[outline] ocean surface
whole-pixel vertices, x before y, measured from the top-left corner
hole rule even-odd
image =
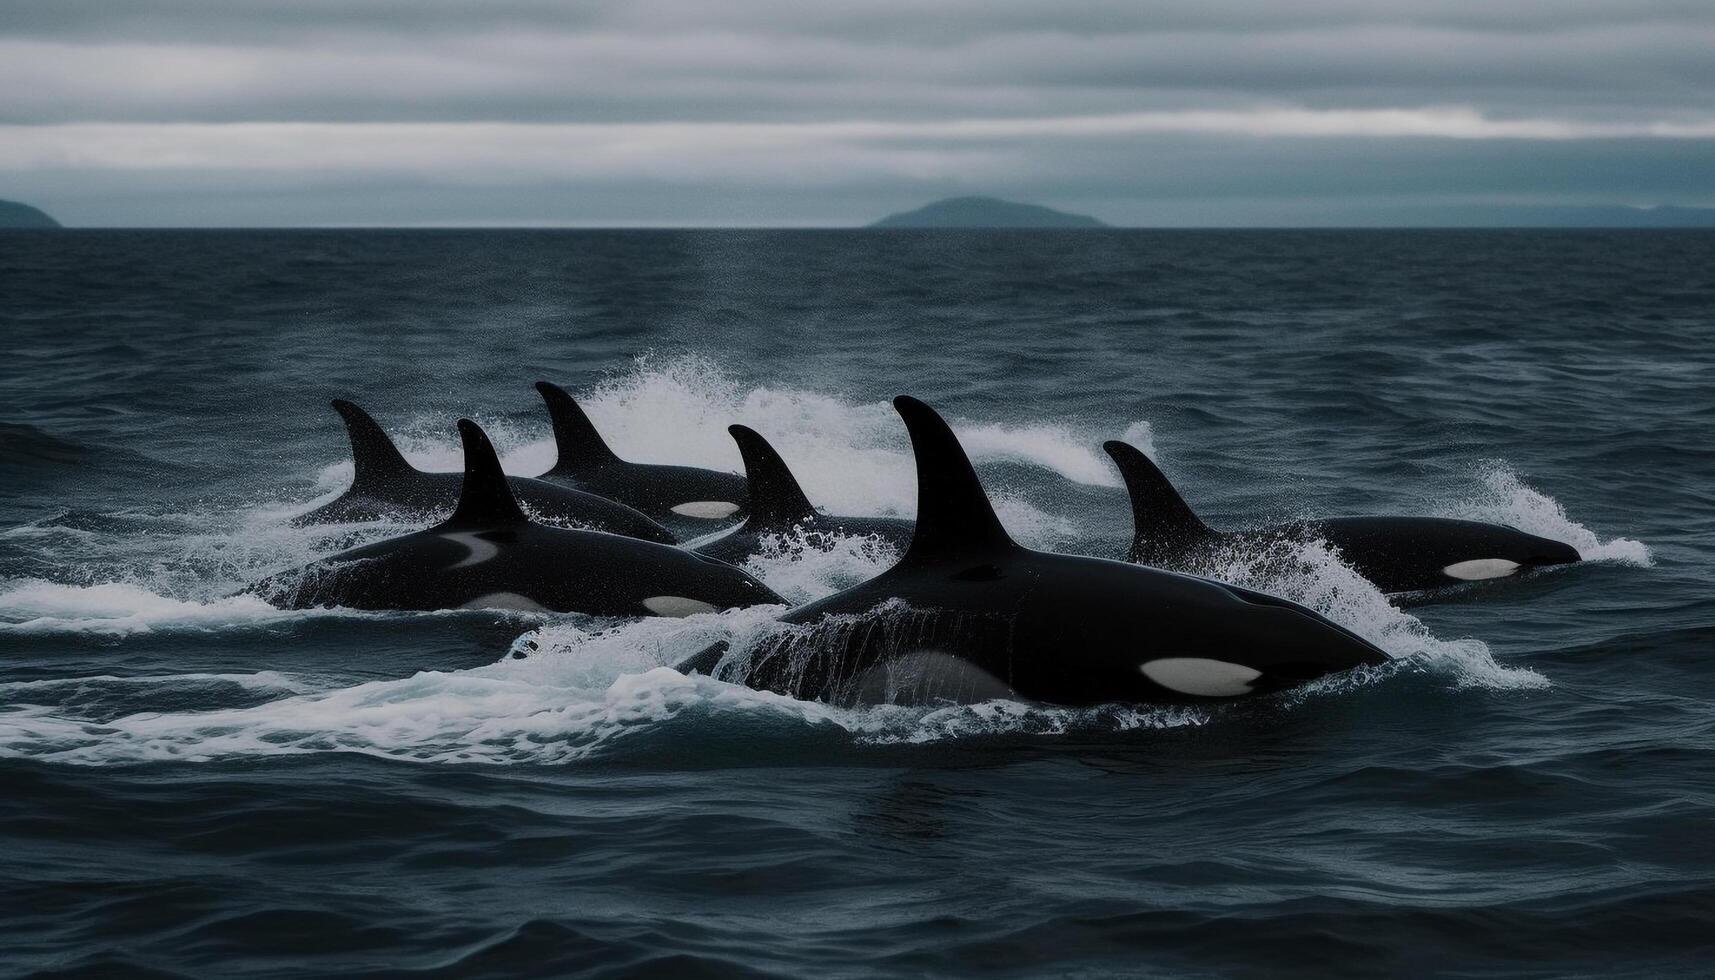
[[[1695,231],[844,232],[77,232],[0,234],[0,975],[195,976],[1707,976],[1715,966],[1715,234]],[[1439,514],[1499,521],[1575,544],[1588,561],[1515,581],[1390,602],[1323,550],[1214,556],[1200,571],[1314,605],[1398,658],[1381,676],[1216,708],[969,706],[832,708],[678,674],[665,666],[777,609],[629,623],[509,613],[282,612],[232,593],[249,581],[403,527],[288,528],[286,518],[341,491],[351,470],[333,396],[362,403],[424,468],[458,469],[457,416],[488,426],[511,472],[539,473],[554,455],[535,380],[569,386],[625,457],[738,469],[725,425],[742,420],[773,440],[815,501],[833,513],[910,515],[916,496],[907,439],[887,399],[910,392],[953,420],[1013,535],[1036,548],[1109,556],[1124,553],[1130,510],[1100,441],[1121,436],[1151,451],[1209,522],[1226,529],[1315,514]],[[894,556],[863,540],[822,554],[760,558],[750,569],[795,602],[827,594],[885,569]]]

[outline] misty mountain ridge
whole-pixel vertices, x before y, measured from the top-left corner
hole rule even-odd
[[[0,229],[53,229],[62,227],[60,223],[44,212],[32,206],[18,202],[0,199]]]

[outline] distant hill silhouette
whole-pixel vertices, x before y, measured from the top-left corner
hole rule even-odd
[[[4,200],[0,200],[0,229],[49,229],[62,227],[57,221],[37,208],[21,203]]]
[[[990,197],[968,196],[940,200],[915,210],[887,216],[869,226],[873,228],[954,228],[977,229],[1004,228],[1103,228],[1109,226],[1093,217],[1064,212],[1037,205],[1007,201]]]

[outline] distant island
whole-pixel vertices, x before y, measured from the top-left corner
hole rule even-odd
[[[1065,212],[1037,205],[1007,201],[990,197],[968,196],[943,199],[914,210],[890,215],[872,224],[870,228],[917,229],[1000,229],[1008,228],[1075,229],[1105,228],[1110,226],[1093,217]]]
[[[0,229],[54,229],[62,227],[57,221],[37,208],[17,202],[0,200]]]

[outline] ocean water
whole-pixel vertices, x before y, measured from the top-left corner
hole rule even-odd
[[[1705,232],[81,232],[0,234],[0,975],[1176,976],[1708,976],[1715,952],[1715,236]],[[500,613],[281,612],[231,593],[247,581],[403,528],[288,529],[285,518],[340,491],[351,472],[332,396],[365,404],[425,468],[457,469],[456,416],[487,425],[512,472],[538,473],[553,455],[536,379],[572,387],[623,456],[737,469],[726,424],[743,420],[773,439],[814,500],[834,513],[910,515],[915,491],[907,441],[887,399],[921,396],[953,420],[1015,537],[1038,548],[1112,556],[1124,551],[1130,510],[1099,442],[1121,436],[1150,450],[1216,527],[1347,512],[1440,514],[1500,521],[1575,544],[1589,561],[1522,580],[1390,602],[1323,550],[1213,556],[1200,571],[1304,601],[1383,646],[1397,661],[1376,676],[1213,709],[980,705],[836,709],[677,674],[667,666],[713,639],[755,629],[770,609],[634,623]],[[751,569],[794,601],[823,595],[887,568],[894,555],[861,539],[806,558],[785,547]]]

